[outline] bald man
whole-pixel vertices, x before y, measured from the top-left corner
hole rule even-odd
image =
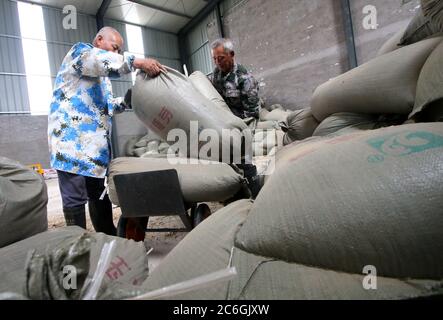
[[[97,32],[92,44],[84,43],[76,43],[65,56],[56,78],[48,120],[48,132],[51,167],[57,170],[66,225],[77,225],[86,229],[85,205],[88,201],[90,215],[95,231],[113,235],[117,233],[113,223],[112,206],[107,195],[100,201],[104,188],[104,180],[110,160],[110,145],[109,141],[112,116],[126,108],[123,98],[113,98],[110,78],[116,78],[140,68],[153,78],[161,72],[166,72],[163,66],[154,59],[137,58],[127,53],[122,54],[123,42],[122,36],[114,28],[106,27]]]

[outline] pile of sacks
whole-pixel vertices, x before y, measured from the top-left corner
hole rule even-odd
[[[391,48],[367,63],[319,86],[313,96],[311,108],[296,111],[287,118],[285,138],[287,145],[276,153],[272,175],[268,175],[264,186],[255,201],[242,200],[222,209],[201,224],[182,241],[165,259],[144,283],[147,288],[154,289],[213,272],[229,265],[237,268],[238,277],[215,287],[181,295],[176,299],[403,299],[424,298],[443,295],[443,217],[440,212],[443,205],[443,127],[442,123],[443,79],[441,64],[443,56],[443,38],[433,34],[422,34],[427,28],[418,28],[415,33],[408,29],[401,36],[415,35],[414,42],[402,47],[395,41],[391,41]],[[423,0],[425,25],[434,26],[443,20],[441,2]],[[440,8],[440,15],[426,15],[426,8]]]
[[[284,144],[314,136],[324,136],[347,127],[356,130],[361,129],[365,130],[401,124],[407,121],[432,122],[443,120],[442,91],[443,74],[440,67],[443,52],[441,16],[441,2],[437,1],[422,0],[422,6],[423,10],[419,10],[407,28],[394,35],[380,50],[377,56],[368,62],[319,86],[314,92],[310,108],[295,111],[286,119]]]
[[[146,280],[149,271],[146,249],[143,243],[110,236],[100,233],[87,233],[83,228],[72,226],[44,232],[0,249],[0,271],[3,276],[0,282],[0,299],[70,300],[91,299],[121,299],[138,295],[143,291],[141,284]],[[108,246],[114,241],[113,248]],[[104,251],[109,254],[107,260]]]
[[[193,88],[193,94],[197,96],[202,95],[206,98],[206,103],[212,106],[214,115],[202,113],[204,110],[197,110],[201,107],[195,104],[187,110],[198,114],[204,120],[205,128],[211,128],[206,124],[210,122],[207,118],[218,117],[219,114],[223,114],[223,119],[227,120],[225,124],[219,122],[217,125],[223,129],[228,129],[237,128],[243,130],[249,129],[252,137],[252,156],[265,156],[269,154],[274,154],[283,144],[283,139],[284,133],[280,127],[283,122],[292,111],[285,110],[281,105],[264,106],[261,110],[259,119],[250,118],[244,119],[241,124],[240,119],[234,116],[223,99],[203,73],[199,71],[194,72],[187,78],[176,71],[171,69],[169,70],[174,76],[167,80],[178,83],[177,86],[186,87],[189,89],[191,84]],[[165,140],[167,136],[167,131],[160,137],[157,130],[151,129],[148,134],[142,137],[135,137],[129,140],[126,145],[126,156],[131,156],[147,158],[150,157],[166,157],[167,155],[180,156],[177,150],[173,150]],[[172,96],[178,93],[169,91],[168,87],[163,90],[168,90],[167,95]],[[193,103],[190,99],[189,105],[184,105],[182,112],[186,112],[186,108]],[[147,104],[142,106],[142,109],[151,106]],[[145,124],[150,124],[149,120],[144,119]],[[142,82],[143,86],[147,86],[147,83]],[[149,86],[145,90],[152,90]],[[172,119],[175,115],[169,115]],[[199,120],[198,116],[193,120]],[[219,132],[220,128],[215,127]],[[180,113],[176,116],[182,116]]]
[[[152,290],[207,274],[231,266],[236,267],[238,274],[233,280],[213,287],[180,295],[176,299],[409,299],[443,294],[443,218],[441,214],[443,185],[442,170],[434,165],[443,162],[443,128],[439,123],[404,125],[364,132],[360,131],[291,145],[284,148],[278,158],[275,172],[266,183],[254,203],[248,200],[237,201],[217,212],[198,226],[170,253],[146,280],[143,287]]]
[[[153,158],[160,157],[160,158],[165,157],[172,153],[171,149],[169,144],[156,136],[154,133],[151,132],[141,137],[134,137],[128,140],[125,147],[125,152],[126,156],[131,157]],[[172,154],[175,155],[175,153]]]
[[[250,196],[246,181],[236,167],[229,165],[230,160],[222,157],[224,151],[228,150],[232,154],[241,150],[243,130],[249,129],[247,124],[241,119],[233,115],[224,101],[206,77],[202,72],[196,72],[187,77],[175,70],[168,68],[168,72],[152,79],[148,78],[145,74],[139,73],[134,87],[132,91],[132,102],[136,116],[149,128],[149,133],[143,137],[128,142],[126,146],[126,157],[114,159],[110,164],[108,192],[111,200],[114,204],[119,205],[114,180],[115,175],[173,169],[177,171],[184,198],[188,203],[217,201],[223,202],[233,198]],[[220,151],[218,155],[199,152],[200,159],[196,158],[190,151],[192,143],[197,143],[198,151],[202,149],[203,143],[196,141],[205,128],[213,130],[221,137],[223,130],[230,130],[232,140],[219,139],[215,146]],[[168,135],[172,129],[179,130],[185,134],[185,151],[172,148],[168,142]],[[192,120],[195,124],[195,128],[192,127]],[[193,130],[197,136],[192,136]],[[200,160],[207,160],[203,164]],[[261,149],[265,148],[262,142]]]
[[[0,157],[0,248],[15,242],[26,238],[47,230],[48,225],[47,218],[47,210],[46,206],[48,201],[47,189],[43,177],[35,171],[13,160],[4,157]]]

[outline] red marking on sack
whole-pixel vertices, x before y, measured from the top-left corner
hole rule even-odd
[[[170,111],[165,107],[163,107],[160,112],[159,114],[160,118],[161,119],[167,123],[165,124],[169,124],[170,120],[172,120],[173,116],[172,112]]]
[[[162,131],[166,128],[165,127],[156,117],[154,120],[153,118],[152,124],[155,128],[161,131]]]
[[[107,269],[106,274],[110,280],[115,280],[124,275],[125,271],[130,271],[131,269],[128,265],[126,261],[122,258],[118,256],[117,256],[115,260],[110,263],[110,267]],[[122,270],[121,268],[125,266],[127,270]],[[117,260],[116,262],[114,261]]]
[[[162,107],[162,108],[159,113],[152,121],[152,123],[153,127],[161,131],[163,131],[173,118],[173,113],[166,108],[168,107]]]

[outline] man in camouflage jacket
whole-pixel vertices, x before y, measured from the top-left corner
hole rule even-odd
[[[228,39],[218,39],[211,44],[211,52],[216,67],[210,78],[213,85],[223,98],[233,114],[243,119],[251,117],[259,119],[260,100],[258,96],[259,87],[258,83],[245,67],[234,62],[234,51],[232,42]],[[245,157],[240,164],[235,164],[243,171],[253,198],[256,197],[261,187],[258,181],[257,170],[255,166]]]
[[[210,78],[213,85],[223,98],[233,113],[235,115],[243,119],[250,117],[258,118],[260,104],[258,94],[259,88],[258,83],[252,75],[247,71],[245,67],[240,64],[235,63],[233,45],[229,39],[218,39],[211,44],[212,54],[216,67]]]

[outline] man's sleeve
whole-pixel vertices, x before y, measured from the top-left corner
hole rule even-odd
[[[135,57],[133,55],[126,53],[122,55],[97,48],[82,43],[78,43],[72,48],[71,53],[73,59],[71,63],[72,67],[79,76],[100,77],[118,78],[124,74],[136,71],[133,65]]]
[[[246,117],[258,117],[259,113],[259,98],[258,94],[259,88],[258,83],[252,75],[248,74],[242,77],[241,86],[241,98],[244,111]]]

